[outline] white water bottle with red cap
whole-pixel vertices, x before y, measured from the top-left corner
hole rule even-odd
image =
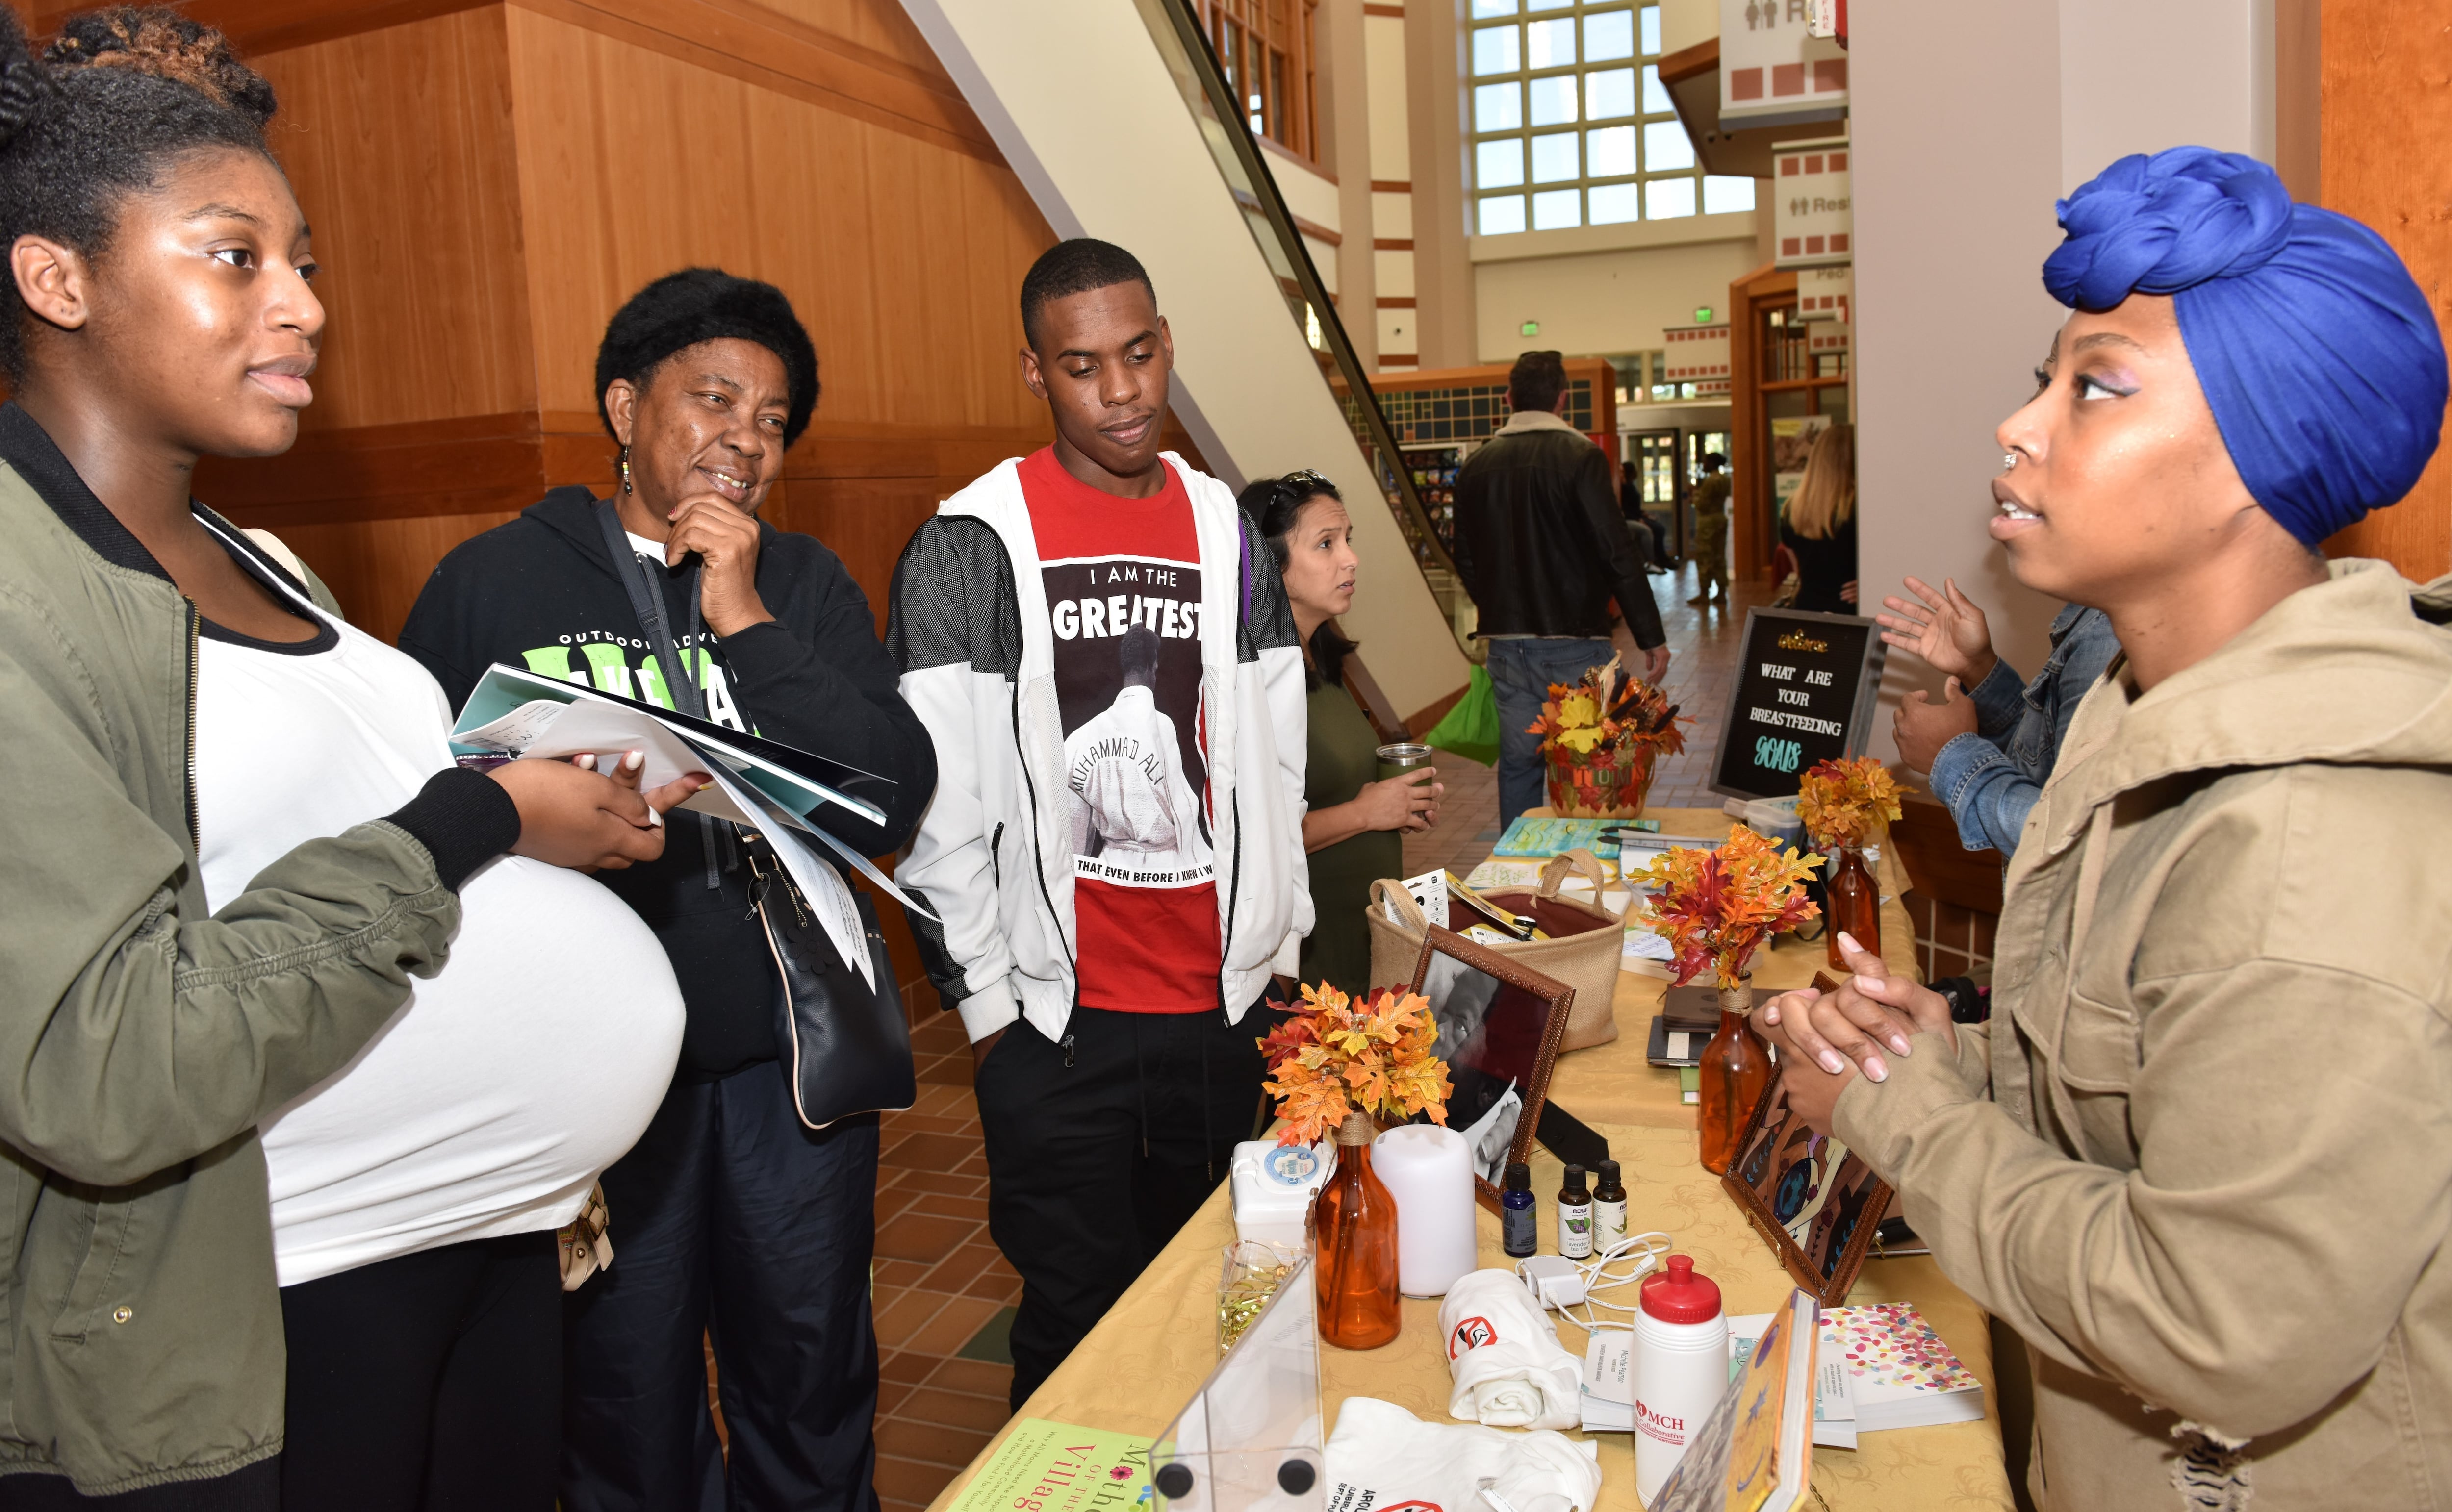
[[[1729,1383],[1729,1333],[1718,1286],[1695,1271],[1691,1256],[1671,1254],[1664,1271],[1646,1278],[1641,1287],[1634,1348],[1636,1491],[1647,1505],[1675,1468],[1691,1439],[1726,1393]]]

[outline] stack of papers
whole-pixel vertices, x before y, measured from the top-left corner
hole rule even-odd
[[[631,749],[643,753],[642,789],[659,788],[692,772],[705,772],[715,780],[680,806],[763,833],[841,956],[874,985],[874,966],[855,903],[843,879],[802,836],[816,838],[904,907],[931,919],[935,917],[857,852],[812,822],[808,816],[832,802],[876,825],[885,821],[878,801],[893,792],[895,781],[837,761],[625,697],[499,663],[491,666],[467,699],[449,737],[455,756],[561,758],[592,754],[605,769]]]

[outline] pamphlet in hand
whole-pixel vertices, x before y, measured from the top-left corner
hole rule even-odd
[[[641,786],[657,788],[693,770],[707,770],[709,757],[774,800],[799,828],[821,803],[835,802],[877,825],[885,822],[880,802],[891,795],[895,781],[858,768],[626,697],[496,662],[473,689],[450,736],[455,754],[501,753],[557,757],[593,752],[601,757],[638,748],[647,756]],[[682,806],[743,824],[758,822],[710,787]]]

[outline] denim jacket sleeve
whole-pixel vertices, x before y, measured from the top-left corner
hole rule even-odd
[[[1930,775],[1931,788],[1949,809],[1964,847],[1968,850],[1997,849],[2006,855],[2013,852],[2027,816],[2041,794],[2041,784],[2025,774],[2001,747],[1979,734],[1962,734],[1949,740],[1935,756]]]
[[[1977,716],[1976,734],[1996,746],[2007,736],[2027,711],[2024,679],[2005,659],[1996,657],[1992,669],[1969,692]]]

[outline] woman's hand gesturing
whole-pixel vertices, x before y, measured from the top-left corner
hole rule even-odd
[[[1941,592],[1910,575],[1904,584],[1921,602],[1912,603],[1894,596],[1885,598],[1882,604],[1893,613],[1876,615],[1886,644],[1914,653],[1942,673],[1958,677],[1970,690],[1988,675],[1997,659],[1989,641],[1985,613],[1956,588],[1954,580],[1947,579]]]

